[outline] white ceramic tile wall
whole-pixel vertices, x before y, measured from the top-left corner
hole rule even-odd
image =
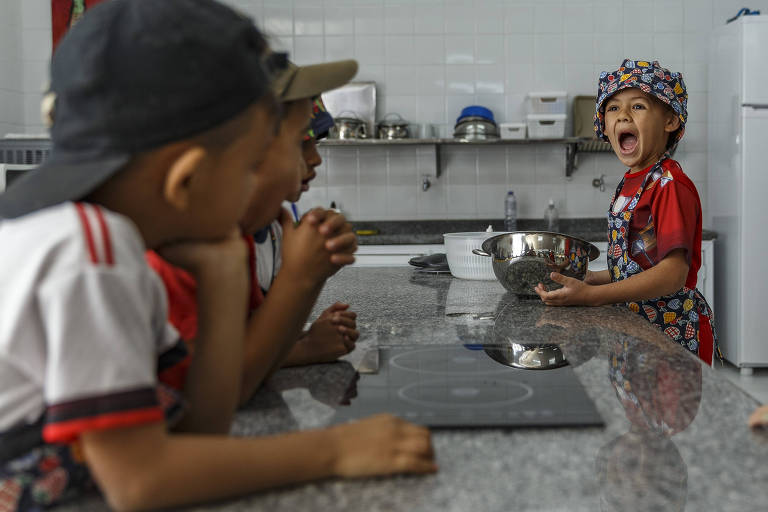
[[[394,110],[414,122],[440,124],[442,135],[448,135],[462,107],[477,103],[490,107],[500,122],[523,119],[525,94],[531,90],[564,89],[571,95],[594,94],[596,74],[605,69],[615,69],[623,57],[660,59],[665,66],[683,71],[690,92],[690,121],[677,157],[699,188],[701,198],[706,197],[706,120],[709,32],[743,6],[738,0],[225,0],[256,19],[272,38],[272,45],[288,50],[299,64],[354,56],[361,64],[357,79],[377,81],[380,116]],[[555,199],[563,217],[602,215],[622,170],[610,154],[581,154],[573,179],[564,178],[565,150],[558,145],[485,149],[444,147],[442,177],[435,178],[433,147],[322,149],[325,161],[313,186],[299,204],[302,208],[336,202],[354,219],[473,218],[502,215],[502,198],[507,188],[517,190],[520,217],[540,217],[548,198]],[[50,0],[5,0],[0,3],[0,131],[41,132],[38,107],[50,49]],[[592,188],[592,179],[607,174],[605,192]],[[768,13],[768,0],[750,0],[750,7]],[[423,176],[430,176],[431,188],[422,192]]]
[[[689,124],[677,156],[698,187],[703,202],[706,196],[706,157],[707,61],[710,31],[743,6],[736,0],[422,0],[300,0],[288,1],[252,0],[253,15],[263,6],[262,26],[280,28],[272,34],[282,42],[292,37],[296,61],[303,64],[331,58],[355,57],[360,63],[359,79],[377,81],[379,117],[394,110],[413,122],[438,124],[443,135],[448,136],[462,107],[479,103],[492,109],[498,121],[516,121],[525,118],[525,94],[532,90],[566,89],[570,96],[595,93],[595,78],[602,69],[615,69],[623,57],[659,59],[665,66],[683,71],[689,90]],[[502,215],[505,190],[516,190],[520,217],[539,217],[548,199],[554,198],[563,217],[602,216],[622,170],[613,154],[582,154],[572,179],[564,177],[565,149],[559,145],[491,148],[443,147],[441,178],[435,178],[433,147],[359,148],[325,148],[318,181],[300,203],[302,208],[336,202],[353,219],[474,218]],[[293,5],[293,33],[288,23],[271,20],[269,6],[280,5],[282,20]],[[605,191],[592,187],[592,180],[605,174]],[[758,0],[749,6],[768,12],[768,0]],[[429,176],[431,187],[422,192],[424,175]]]
[[[40,106],[41,94],[47,82],[48,67],[51,51],[51,0],[7,0],[0,3],[0,135],[7,133],[41,133],[46,131],[41,119]]]
[[[24,123],[22,103],[23,90],[22,85],[21,17],[21,4],[17,2],[0,2],[0,133],[23,130]]]

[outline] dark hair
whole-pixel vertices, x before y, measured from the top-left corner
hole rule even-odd
[[[666,144],[666,149],[668,150],[675,145],[677,141],[677,137],[679,132],[683,129],[682,121],[679,128],[669,134]],[[649,96],[655,100],[657,104],[661,105],[665,109],[666,113],[673,116],[677,118],[678,114],[670,105],[660,100],[656,97],[649,94]]]

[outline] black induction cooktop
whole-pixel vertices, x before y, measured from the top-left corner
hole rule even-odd
[[[595,407],[571,367],[559,361],[549,369],[524,369],[507,365],[500,361],[498,355],[500,347],[477,345],[432,345],[428,346],[383,346],[366,353],[359,368],[360,377],[347,395],[355,397],[347,404],[338,407],[334,422],[342,422],[379,413],[391,413],[409,421],[431,427],[511,427],[600,426],[604,424]]]

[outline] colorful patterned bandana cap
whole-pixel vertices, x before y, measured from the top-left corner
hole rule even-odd
[[[327,136],[330,128],[334,125],[334,121],[332,117],[328,112],[320,96],[313,100],[313,107],[312,116],[310,122],[310,127],[304,140],[316,139],[314,140],[319,140]]]
[[[668,148],[669,152],[673,151],[677,144],[683,136],[688,115],[687,110],[687,90],[681,73],[671,71],[660,66],[659,61],[636,61],[625,59],[619,69],[613,72],[602,72],[599,77],[599,86],[594,119],[595,131],[598,138],[609,141],[604,131],[604,105],[606,100],[621,90],[632,87],[638,88],[644,92],[655,97],[672,108],[679,117],[681,124],[675,135],[674,143]]]

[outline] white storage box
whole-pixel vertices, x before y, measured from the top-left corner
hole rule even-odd
[[[529,109],[529,113],[534,114],[566,114],[567,92],[561,91],[548,91],[546,92],[530,92],[528,95]]]
[[[565,132],[566,114],[530,114],[527,117],[528,137],[531,139],[558,139],[565,137]]]
[[[526,137],[527,126],[526,123],[521,122],[519,123],[499,123],[499,130],[501,139],[525,139]]]

